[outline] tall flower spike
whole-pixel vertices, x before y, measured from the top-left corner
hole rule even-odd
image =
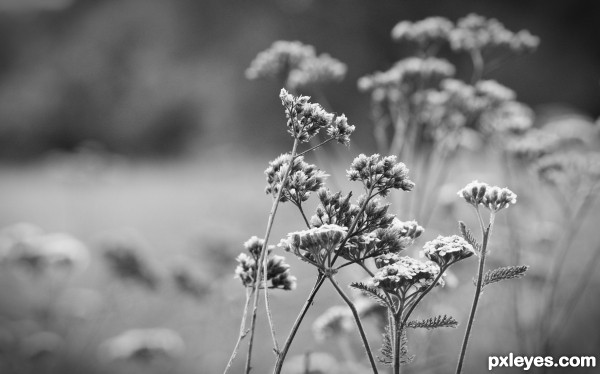
[[[361,181],[367,190],[372,188],[378,191],[382,196],[386,196],[390,189],[401,189],[405,191],[411,191],[415,185],[412,181],[408,179],[408,169],[403,162],[396,162],[396,156],[388,156],[381,158],[379,154],[373,154],[371,157],[361,154],[352,161],[350,170],[347,170],[347,176],[350,181]]]
[[[456,235],[450,236],[439,236],[435,239],[426,243],[421,251],[421,255],[436,263],[442,268],[469,257],[475,254],[473,247],[461,237]]]

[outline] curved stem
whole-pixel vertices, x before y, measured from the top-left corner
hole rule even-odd
[[[256,279],[254,287],[256,291],[253,303],[248,350],[245,372],[247,374],[251,371],[251,358],[255,332],[257,311],[259,299],[259,292],[261,280],[261,274],[264,274],[265,291],[265,301],[267,310],[269,309],[268,298],[268,290],[266,289],[267,277],[267,251],[268,241],[282,194],[286,187],[286,183],[294,162],[299,141],[295,138],[290,157],[290,161],[281,182],[281,186],[273,203],[268,219],[264,242],[257,264]],[[270,312],[267,314],[275,351],[279,352],[275,335],[275,331],[272,322]]]
[[[405,299],[402,297],[400,300],[400,304],[398,309],[394,315],[393,321],[395,326],[393,327],[394,335],[394,343],[393,366],[393,374],[400,374],[400,360],[402,337],[403,332],[404,328],[404,324],[401,319],[405,303]]]
[[[491,222],[487,230],[484,231],[482,248],[480,256],[476,289],[467,325],[457,366],[456,374],[461,374],[467,347],[473,325],[474,319],[482,289],[483,274],[489,236],[492,225]]]
[[[312,304],[315,296],[318,291],[322,285],[325,278],[322,274],[318,274],[316,282],[293,325],[291,330],[277,358],[276,364],[273,373],[276,374],[280,374],[287,354],[291,345],[291,344],[294,339],[298,329],[304,318],[308,310]]]
[[[335,139],[334,137],[331,137],[320,143],[298,154],[297,157],[302,156],[309,152],[317,149],[331,141]]]
[[[310,224],[308,219],[307,218],[301,205],[301,203],[297,203],[299,204],[294,204],[299,210],[308,229],[310,229]]]
[[[352,302],[339,286],[332,276],[327,276],[327,277],[334,287],[338,293],[346,303],[350,309],[352,313],[354,318],[367,354],[372,370],[374,374],[379,374],[376,366],[375,360],[372,354],[369,343],[361,323],[360,318],[356,309]]]
[[[479,81],[482,77],[484,70],[484,60],[482,55],[481,50],[476,49],[471,52],[471,57],[473,64],[473,73],[472,77],[471,82],[473,85]]]
[[[247,332],[245,331],[245,327],[247,316],[249,306],[253,289],[247,286],[246,291],[246,295],[245,304],[241,321],[240,326],[238,338],[235,345],[232,353],[223,374],[227,374],[237,354],[240,344],[242,340],[245,336]]]

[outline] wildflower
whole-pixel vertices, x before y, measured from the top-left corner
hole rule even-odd
[[[524,104],[514,101],[507,101],[493,110],[484,112],[482,120],[482,127],[489,132],[496,132],[501,134],[516,135],[523,134],[531,128],[533,124],[533,119],[534,115],[532,110]]]
[[[282,239],[278,246],[289,252],[293,253],[302,260],[310,263],[322,269],[327,269],[329,265],[328,262],[333,254],[345,238],[347,233],[347,228],[334,224],[321,225],[323,226],[301,231],[289,233],[286,239]]]
[[[107,361],[126,360],[144,363],[148,363],[158,359],[174,359],[180,357],[186,348],[183,340],[178,333],[170,329],[158,328],[153,329],[134,329],[126,331],[121,334],[106,341],[101,345],[100,350],[101,357]]]
[[[286,77],[291,69],[295,69],[304,61],[315,56],[315,51],[314,47],[302,43],[298,41],[275,41],[270,48],[259,53],[251,63],[249,68],[246,71],[246,77],[249,79]]]
[[[458,51],[462,50],[466,51],[485,50],[507,50],[516,54],[528,53],[534,51],[537,47],[539,43],[539,39],[527,31],[523,30],[515,33],[505,28],[504,25],[495,19],[488,19],[482,16],[475,14],[469,14],[457,22],[456,28],[451,31],[450,36],[450,43],[453,50]]]
[[[514,100],[516,95],[514,91],[503,85],[493,80],[480,80],[475,85],[476,94],[481,97],[484,101],[486,105],[491,105],[503,103],[509,101]]]
[[[349,309],[345,306],[333,306],[328,309],[315,320],[312,327],[314,336],[316,340],[321,342],[334,337],[338,337],[349,331],[353,328],[353,323],[352,316]]]
[[[517,195],[507,188],[502,188],[495,186],[491,186],[482,182],[474,181],[470,183],[457,193],[460,197],[464,198],[466,202],[472,205],[476,208],[481,204],[493,212],[497,212],[502,209],[507,207],[511,204],[515,204]]]
[[[382,196],[386,196],[390,189],[401,189],[405,191],[410,191],[414,187],[414,183],[408,179],[408,169],[403,162],[396,162],[396,156],[388,156],[381,158],[378,153],[371,156],[361,154],[352,161],[350,170],[347,170],[347,175],[350,181],[361,181],[367,190],[377,190]]]
[[[425,49],[431,45],[441,44],[443,42],[447,41],[450,33],[453,28],[453,23],[450,21],[442,17],[430,17],[417,22],[403,21],[396,24],[391,33],[393,41],[407,41],[415,43],[419,45],[420,49]]]
[[[497,212],[502,209],[509,207],[510,204],[515,204],[517,195],[507,188],[502,188],[494,186],[487,189],[486,193],[483,200],[483,205],[492,211]]]
[[[349,145],[350,141],[350,135],[355,131],[355,126],[348,124],[346,116],[342,114],[342,115],[336,117],[332,123],[327,129],[327,135],[335,139],[339,144]]]
[[[561,188],[569,195],[574,195],[583,191],[588,190],[600,180],[600,153],[596,152],[566,151],[568,152],[559,152],[541,157],[532,167],[541,181],[549,185]]]
[[[303,156],[299,156],[294,158],[291,169],[288,174],[287,180],[282,195],[281,193],[280,202],[292,201],[294,204],[298,205],[305,201],[309,198],[310,192],[314,192],[320,189],[324,184],[324,180],[327,175],[321,171],[314,165],[309,164],[305,162]],[[285,174],[290,163],[290,154],[284,154],[269,163],[269,167],[265,171],[267,182],[266,193],[276,197],[282,187],[282,181]]]
[[[469,257],[475,253],[473,247],[461,237],[456,235],[446,236],[448,237],[439,236],[435,239],[426,243],[421,251],[421,255],[438,264],[442,268],[446,267],[454,263]]]
[[[440,272],[439,266],[430,261],[423,262],[407,256],[401,257],[392,255],[388,257],[390,263],[380,268],[371,281],[374,286],[382,289],[382,290],[396,294],[404,294],[411,288],[416,288],[416,291],[423,291],[431,285]]]
[[[344,196],[339,192],[332,194],[328,188],[322,188],[317,191],[317,193],[320,203],[316,210],[316,214],[311,217],[311,227],[319,227],[325,224],[335,224],[349,228],[352,222],[360,210],[359,206],[350,203],[352,192]]]
[[[280,98],[286,114],[288,131],[294,138],[302,142],[307,142],[313,137],[322,129],[331,125],[334,115],[326,111],[318,104],[309,102],[310,97],[306,96],[294,96],[290,94],[283,88],[280,93]]]
[[[466,202],[472,205],[476,208],[483,203],[486,191],[489,187],[488,183],[479,182],[476,180],[467,185],[457,193],[459,197],[464,198]]]
[[[530,161],[551,153],[555,151],[563,144],[563,140],[559,136],[544,129],[531,129],[521,136],[519,137],[513,137],[510,141],[506,143],[506,151],[515,157],[526,161]]]
[[[298,64],[296,68],[290,71],[286,85],[293,89],[319,84],[331,82],[337,82],[342,81],[346,73],[347,69],[345,64],[327,54],[320,54],[322,55],[305,58]]]
[[[257,272],[257,263],[260,258],[260,254],[264,245],[264,240],[254,236],[244,243],[244,246],[250,254],[242,253],[236,258],[238,265],[235,270],[235,277],[240,279],[245,287],[255,287]],[[274,289],[293,290],[296,286],[296,278],[290,274],[290,266],[285,262],[285,258],[281,256],[271,256],[267,262],[267,282],[271,283],[261,287],[276,288]],[[266,255],[269,256],[274,246],[268,246]]]
[[[424,228],[415,221],[414,220],[410,221],[400,221],[399,219],[395,218],[392,223],[392,227],[398,231],[400,236],[409,240],[409,241],[413,241],[420,236],[424,232]]]

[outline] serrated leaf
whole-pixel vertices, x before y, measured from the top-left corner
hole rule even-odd
[[[389,306],[387,301],[383,295],[379,293],[377,289],[369,286],[363,283],[358,282],[350,283],[350,286],[361,291],[372,299],[379,304],[385,307]]]
[[[530,266],[521,265],[519,266],[511,266],[503,267],[487,271],[484,277],[482,284],[482,288],[490,284],[498,282],[507,279],[513,279],[520,278],[524,276],[529,267]]]
[[[424,320],[414,321],[410,321],[407,323],[407,327],[412,328],[424,328],[429,330],[442,327],[457,328],[458,323],[452,316],[442,315],[437,316],[429,318]]]
[[[466,241],[474,248],[477,253],[481,253],[481,246],[476,239],[471,231],[465,224],[463,221],[459,221],[459,227],[461,234]]]
[[[402,332],[400,343],[400,363],[401,365],[405,365],[410,363],[414,360],[415,356],[416,355],[409,355],[408,352],[408,342],[406,330],[404,329]]]
[[[382,335],[383,339],[382,345],[379,351],[381,355],[377,357],[380,363],[389,366],[393,366],[393,338],[390,327],[389,325],[385,327],[385,330]]]

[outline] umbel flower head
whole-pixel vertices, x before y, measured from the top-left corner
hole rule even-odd
[[[303,155],[295,157],[280,199],[281,202],[291,201],[297,205],[308,199],[311,192],[319,190],[324,184],[324,180],[327,175],[321,171],[314,165],[304,162]],[[265,171],[267,182],[266,193],[276,197],[281,189],[284,176],[290,163],[291,154],[284,154],[269,163],[269,167]]]
[[[391,254],[386,256],[386,265],[381,267],[371,280],[372,285],[385,291],[396,294],[405,294],[409,289],[414,288],[418,291],[424,290],[434,283],[435,278],[439,275],[440,269],[438,265],[430,261],[425,262],[406,256],[401,257],[397,255]]]
[[[489,186],[488,184],[476,181],[473,181],[466,186],[457,193],[460,197],[464,198],[466,202],[472,205],[476,208],[481,204],[493,212],[497,212],[502,209],[506,208],[511,204],[515,204],[516,202],[517,195],[507,188],[502,188],[495,186]]]
[[[306,230],[289,233],[286,239],[282,239],[278,246],[289,252],[293,253],[302,260],[312,264],[322,269],[327,269],[329,265],[328,261],[338,248],[345,238],[347,234],[347,228],[334,224],[328,224]]]
[[[288,77],[287,86],[293,89],[319,84],[342,81],[346,73],[347,69],[345,64],[327,54],[322,54],[318,56],[312,56],[304,59],[298,64],[297,68],[291,70]]]
[[[235,270],[235,277],[240,279],[245,287],[254,287],[256,281],[257,271],[257,264],[260,258],[260,254],[264,245],[264,240],[254,236],[244,243],[244,247],[251,254],[241,253],[236,259],[238,264]],[[296,278],[290,274],[290,267],[285,261],[284,257],[275,255],[269,258],[267,262],[267,285],[261,285],[264,287],[287,290],[293,290],[296,286]],[[269,256],[274,246],[270,246],[267,250],[267,256]]]
[[[453,23],[447,19],[442,17],[430,17],[417,22],[405,21],[400,22],[393,27],[391,34],[394,41],[406,41],[418,44],[422,49],[426,49],[427,47],[448,41],[449,35],[453,28]]]
[[[421,254],[437,264],[442,268],[469,257],[475,254],[473,247],[464,239],[462,237],[455,235],[450,236],[439,236],[435,239],[426,243],[423,247]]]
[[[390,189],[401,189],[405,191],[411,191],[415,185],[412,181],[408,179],[408,169],[405,164],[396,160],[396,156],[392,156],[380,157],[379,153],[371,156],[360,154],[352,163],[349,170],[347,170],[347,176],[350,181],[361,181],[367,190],[373,189],[379,192],[382,196],[386,196]]]
[[[306,96],[294,96],[290,94],[283,88],[280,93],[280,98],[286,114],[288,131],[294,138],[302,142],[307,142],[313,137],[322,129],[331,125],[334,115],[326,111],[318,104],[309,102],[310,97]]]

